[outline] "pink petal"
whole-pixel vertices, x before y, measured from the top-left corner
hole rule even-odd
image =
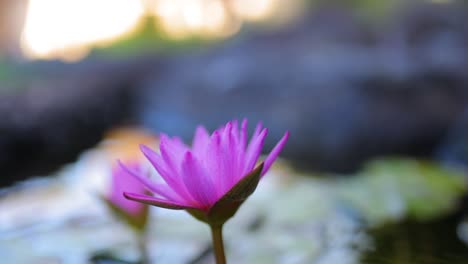
[[[257,137],[259,136],[261,131],[262,131],[262,125],[263,125],[261,121],[257,124],[257,125],[252,136],[252,139]]]
[[[169,169],[175,169],[174,174],[179,175],[180,164],[181,164],[183,157],[183,153],[190,148],[184,144],[180,138],[176,137],[171,138],[165,134],[161,133],[160,136],[160,149],[161,155],[167,164],[173,165],[175,167]]]
[[[261,175],[262,176],[267,172],[282,150],[288,139],[290,134],[288,130],[275,146],[268,156],[267,157],[264,162],[264,166],[262,170]]]
[[[248,120],[246,119],[244,119],[241,126],[240,137],[240,141],[241,147],[242,145],[245,150],[245,147],[247,143],[247,132]]]
[[[244,175],[252,170],[257,162],[262,150],[265,138],[266,137],[268,133],[268,128],[264,128],[257,137],[253,137],[250,142],[248,147],[245,159],[246,164],[244,168],[244,170],[242,174],[237,177],[244,176]]]
[[[182,161],[182,154],[176,150],[175,150],[170,138],[163,134],[161,134],[160,147],[161,156],[165,164],[166,164],[167,172],[172,175],[173,178],[177,178],[180,179],[180,165]],[[181,153],[185,153],[185,151]]]
[[[209,208],[215,202],[216,198],[216,191],[211,180],[207,175],[197,160],[195,159],[190,151],[187,151],[184,156],[184,160],[182,164],[182,169],[183,173],[182,176],[186,186],[192,197],[206,208]]]
[[[147,204],[159,207],[178,210],[185,209],[195,208],[195,207],[185,204],[175,202],[162,199],[151,196],[132,193],[124,192],[124,194],[123,194],[127,199]]]
[[[221,136],[219,135],[219,131],[215,131],[211,137],[210,141],[203,156],[197,157],[200,162],[202,162],[203,166],[209,177],[214,186],[214,189],[216,193],[217,197],[220,197],[217,195],[221,195],[221,190],[222,188],[220,179],[222,178],[223,168],[223,164],[221,160],[223,156],[222,157],[221,140]]]
[[[210,140],[210,138],[209,134],[206,129],[202,126],[198,126],[196,129],[194,137],[192,144],[192,148],[193,152],[198,154],[199,155],[203,153],[208,144]]]
[[[189,148],[183,141],[180,137],[174,136],[170,139],[172,146],[176,152],[182,151],[180,152],[182,152],[189,149]]]
[[[140,173],[133,170],[129,168],[119,160],[118,159],[118,163],[121,168],[127,173],[131,175],[152,192],[153,192],[165,198],[177,201],[181,199],[171,190],[171,189],[155,183],[150,180],[149,178],[142,175]],[[123,190],[132,191],[136,191],[131,189],[127,188]]]
[[[240,136],[237,153],[238,157],[238,169],[239,171],[235,174],[243,173],[243,169],[245,166],[245,155],[247,143],[247,129],[248,123],[247,119],[244,119],[241,126]]]
[[[232,184],[230,183],[234,182],[233,176],[236,171],[235,160],[236,153],[234,148],[235,148],[232,135],[232,123],[228,122],[223,132],[221,139],[221,144],[222,158],[218,160],[222,163],[222,177],[218,176],[219,180],[220,189],[224,194],[224,191],[228,189]]]
[[[150,162],[170,188],[182,198],[188,202],[193,200],[185,187],[185,186],[181,179],[172,170],[168,169],[167,165],[159,154],[155,152],[148,147],[144,145],[140,145],[140,149],[145,156]]]
[[[232,123],[232,128],[231,132],[233,136],[233,139],[236,145],[239,143],[239,139],[240,135],[239,133],[239,129],[238,125],[239,125],[237,120],[233,120]]]
[[[235,168],[238,168],[238,162],[239,156],[238,154],[240,146],[240,134],[239,132],[238,121],[236,120],[233,121],[233,126],[232,126],[230,138],[231,138],[231,142],[233,159],[235,160],[234,165]]]
[[[118,166],[113,166],[112,170],[110,191],[107,195],[107,199],[113,204],[118,207],[130,214],[135,215],[139,214],[144,208],[144,205],[128,200],[123,197],[123,191],[129,191],[143,193],[146,189],[144,185],[137,179]],[[137,168],[139,164],[132,163],[131,166]]]
[[[188,148],[179,138],[175,137],[171,139],[167,135],[163,134],[161,134],[160,143],[160,148],[161,154],[164,159],[168,164],[170,163],[174,165],[177,169],[179,167],[183,158],[183,153],[188,150]]]
[[[239,129],[236,127],[232,127],[231,131],[230,132],[229,137],[231,153],[232,155],[236,162],[237,160],[237,156],[239,141]],[[237,166],[237,163],[236,164]]]
[[[232,123],[230,122],[228,122],[222,131],[222,136],[221,141],[224,142],[222,141],[226,142],[232,130]]]

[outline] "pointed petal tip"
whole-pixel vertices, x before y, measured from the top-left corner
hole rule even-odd
[[[289,139],[290,133],[289,131],[286,131],[284,135],[282,137],[278,142],[276,146],[275,147],[275,148],[280,145],[284,146],[284,145],[287,141]]]
[[[289,139],[290,133],[289,131],[286,131],[282,138],[281,138],[267,157],[264,162],[264,166],[262,170],[261,176],[265,175],[266,173],[272,165],[277,158],[284,147],[288,139]]]
[[[261,141],[260,150],[260,152],[263,147],[263,143],[268,134],[269,131],[268,128],[263,128],[257,135],[253,135],[255,136],[255,138],[259,138]],[[254,137],[251,140],[251,141],[254,140]]]
[[[258,136],[262,130],[263,126],[263,125],[262,121],[259,121],[256,126],[254,130],[254,132],[252,138],[254,138]]]
[[[209,134],[207,129],[202,125],[197,125],[195,131],[195,135],[203,134],[204,135]]]
[[[225,124],[227,125],[224,125],[220,131],[223,138],[227,137],[231,132],[232,130],[232,121],[230,121]]]
[[[143,144],[139,144],[139,148],[142,153],[146,155],[149,152],[154,152],[151,148]]]
[[[242,128],[246,128],[248,125],[248,119],[247,118],[243,118],[241,126]]]
[[[139,144],[139,148],[142,153],[147,159],[151,160],[155,156],[159,156],[160,154],[155,150],[148,146],[143,144]]]
[[[116,161],[120,168],[126,171],[128,170],[128,169],[124,163],[119,159],[116,160]]]
[[[216,142],[219,142],[220,138],[220,132],[217,130],[213,132],[211,136],[211,137],[215,139]]]
[[[159,135],[160,135],[160,147],[165,146],[167,145],[168,141],[171,141],[172,140],[170,136],[167,134],[161,132]]]
[[[131,177],[136,177],[134,178],[140,181],[139,178],[140,178],[139,173],[134,170],[139,168],[133,167],[132,169],[132,165],[127,165],[123,163],[120,159],[117,159],[118,168],[122,170],[122,172],[127,174]]]
[[[124,192],[123,191],[123,195],[126,199],[133,200],[132,195],[132,193]]]
[[[142,144],[139,144],[139,146],[140,150],[148,148],[150,148],[144,144],[140,143]]]
[[[204,126],[200,125],[199,124],[196,128],[192,141],[192,149],[198,151],[198,152],[204,149],[207,144],[208,144],[210,136],[209,133]]]

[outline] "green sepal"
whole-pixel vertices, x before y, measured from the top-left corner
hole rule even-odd
[[[235,214],[244,201],[254,192],[258,185],[263,167],[263,162],[257,168],[247,175],[235,185],[222,197],[210,208],[207,212],[199,209],[186,209],[186,211],[199,220],[207,223],[211,226],[221,226]]]
[[[148,220],[149,212],[149,207],[147,206],[143,206],[141,211],[138,215],[134,215],[130,214],[123,210],[119,207],[115,205],[106,198],[104,196],[100,196],[101,200],[103,200],[106,205],[110,210],[117,218],[122,220],[129,226],[137,231],[142,233],[145,232],[146,225]]]

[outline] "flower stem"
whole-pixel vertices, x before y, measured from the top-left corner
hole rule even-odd
[[[143,232],[138,232],[137,236],[138,242],[138,247],[140,251],[141,257],[141,263],[144,264],[149,264],[150,262],[149,253],[147,249],[147,238],[145,233]]]
[[[222,233],[222,225],[210,225],[212,237],[214,251],[216,260],[216,264],[226,264],[226,260],[224,251],[224,247]]]

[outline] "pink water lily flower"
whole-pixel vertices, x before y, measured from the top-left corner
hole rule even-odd
[[[258,123],[249,144],[247,138],[247,120],[243,120],[240,130],[237,121],[229,122],[209,135],[205,128],[199,126],[196,130],[191,149],[176,137],[171,138],[165,135],[161,135],[159,153],[143,145],[139,148],[158,172],[163,180],[159,182],[153,181],[136,171],[121,163],[121,167],[145,185],[153,194],[152,196],[130,190],[124,192],[124,196],[128,199],[160,207],[171,209],[184,209],[197,219],[206,223],[210,226],[212,235],[213,247],[217,264],[225,264],[226,260],[224,252],[222,229],[224,223],[234,215],[242,204],[254,191],[260,179],[269,169],[283,148],[289,136],[289,132],[286,132],[263,162],[256,167],[268,130]]]
[[[122,195],[124,191],[128,191],[140,193],[144,193],[146,187],[137,179],[124,170],[119,166],[114,166],[112,170],[110,186],[109,190],[107,194],[107,199],[113,204],[129,214],[136,215],[140,213],[146,205],[133,201],[127,199]],[[133,163],[128,167],[131,167],[134,172],[139,170],[137,163]]]
[[[122,168],[140,180],[154,195],[146,195],[129,189],[123,193],[128,199],[169,209],[186,209],[191,213],[196,212],[196,216],[202,214],[209,214],[215,205],[229,194],[229,200],[235,201],[238,197],[233,197],[231,192],[235,189],[241,192],[252,184],[246,181],[246,176],[258,173],[256,183],[269,169],[283,148],[289,136],[289,131],[282,137],[261,165],[255,168],[262,150],[268,129],[262,127],[261,122],[257,126],[249,143],[247,140],[247,120],[243,120],[239,130],[238,121],[232,121],[216,130],[210,135],[204,127],[200,126],[196,129],[195,135],[191,147],[187,146],[177,137],[170,138],[166,135],[161,135],[159,153],[141,144],[140,149],[157,171],[163,180],[158,183],[153,181],[136,171],[121,163]],[[249,190],[247,196],[255,189]],[[256,187],[255,179],[253,183]],[[244,201],[246,197],[241,197]]]
[[[123,195],[124,190],[139,193],[145,193],[146,188],[140,181],[119,166],[114,166],[112,169],[110,187],[104,198],[111,210],[118,216],[133,226],[137,227],[139,229],[143,229],[146,222],[148,206],[144,204],[126,199]],[[136,162],[130,162],[128,166],[135,172],[140,172],[140,165]]]

